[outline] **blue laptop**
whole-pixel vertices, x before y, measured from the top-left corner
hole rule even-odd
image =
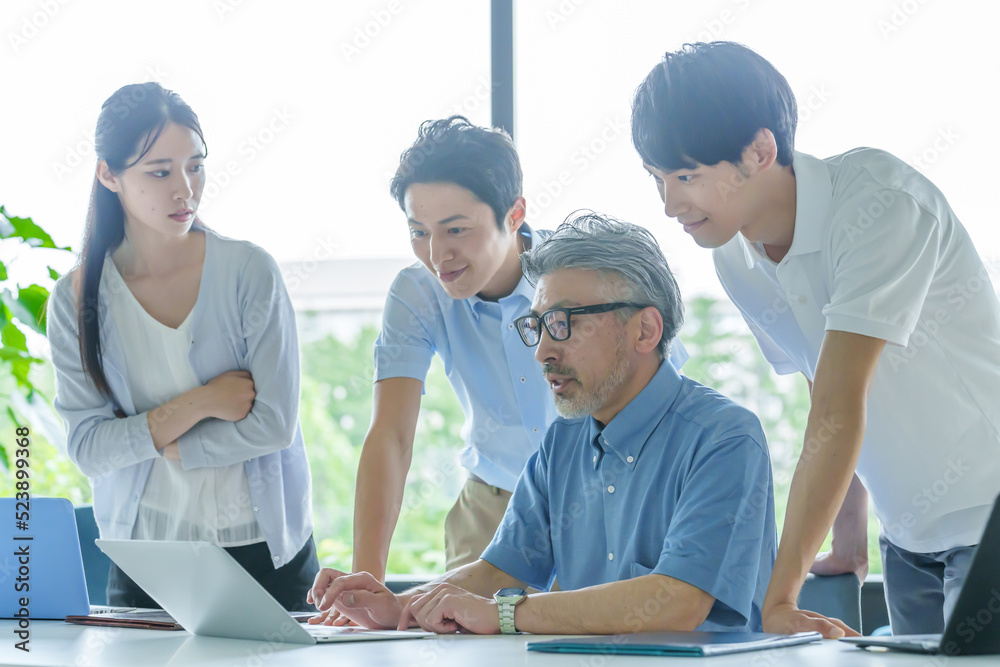
[[[20,618],[61,620],[70,615],[87,615],[91,611],[73,506],[68,499],[35,497],[27,501],[13,498],[0,498],[0,614],[0,618]]]

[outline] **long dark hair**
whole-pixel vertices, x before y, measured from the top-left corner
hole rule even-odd
[[[95,150],[98,160],[104,160],[112,173],[117,174],[135,165],[147,154],[167,124],[171,122],[190,128],[205,142],[197,115],[178,95],[154,82],[123,86],[104,102],[98,120],[95,137]],[[106,254],[122,242],[125,230],[124,211],[117,194],[102,185],[95,172],[78,269],[80,274],[78,319],[80,352],[84,371],[98,390],[107,397],[111,397],[111,391],[103,370],[98,303],[99,286]]]

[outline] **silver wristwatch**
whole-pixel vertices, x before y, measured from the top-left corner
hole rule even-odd
[[[495,593],[494,598],[497,603],[498,607],[500,630],[502,634],[513,634],[517,633],[514,622],[514,614],[515,606],[526,599],[527,595],[525,589],[513,588],[504,588]]]

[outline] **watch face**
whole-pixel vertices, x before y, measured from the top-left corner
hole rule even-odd
[[[498,597],[508,597],[525,596],[527,592],[523,589],[517,588],[505,588],[498,591],[495,595]]]

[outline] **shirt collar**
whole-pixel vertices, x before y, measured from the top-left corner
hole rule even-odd
[[[824,162],[810,155],[795,151],[792,165],[796,181],[796,201],[795,224],[792,244],[786,256],[791,257],[820,251],[832,202],[832,186],[829,173]],[[742,234],[737,234],[748,268],[753,269],[759,261],[767,259],[763,252],[753,243],[747,240]]]
[[[634,469],[645,444],[656,427],[670,410],[681,389],[682,379],[668,360],[664,360],[656,373],[643,389],[604,427],[592,417],[588,417],[589,435],[590,442],[601,451],[610,451],[615,453],[630,470]],[[599,464],[595,460],[595,467]]]
[[[502,306],[512,301],[518,301],[525,300],[529,306],[534,297],[535,289],[527,280],[523,274],[512,293],[496,301]],[[495,302],[482,300],[478,295],[474,295],[466,299],[474,317],[478,321],[483,308],[488,308],[488,304]],[[539,240],[533,228],[530,232],[531,244],[532,248]]]

